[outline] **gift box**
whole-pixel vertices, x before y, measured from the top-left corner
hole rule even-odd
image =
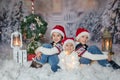
[[[30,61],[37,55],[33,54],[28,54],[27,56],[27,60]]]

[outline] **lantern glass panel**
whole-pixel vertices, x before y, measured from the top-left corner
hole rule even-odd
[[[16,47],[20,47],[21,45],[20,35],[15,36],[17,35],[13,35],[13,46]]]
[[[108,51],[109,51],[110,47],[110,43],[109,39],[106,39],[105,42],[105,50]]]
[[[112,51],[112,39],[110,38],[103,38],[102,43],[102,50],[104,51],[108,51],[108,52]]]

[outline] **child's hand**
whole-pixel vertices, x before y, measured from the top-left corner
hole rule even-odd
[[[41,54],[41,52],[37,52],[36,55],[37,59],[40,59],[41,57],[42,52]]]
[[[109,53],[108,55],[108,59],[106,60],[111,61],[112,59],[112,57]]]

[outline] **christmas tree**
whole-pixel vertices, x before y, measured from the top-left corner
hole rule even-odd
[[[41,36],[42,38],[45,33],[47,29],[47,23],[41,16],[33,14],[29,14],[31,15],[25,17],[23,21],[21,23],[21,32],[23,36],[23,40],[27,40],[28,41],[27,52],[30,53],[34,53],[34,50],[39,46],[40,46],[39,40],[41,39]]]

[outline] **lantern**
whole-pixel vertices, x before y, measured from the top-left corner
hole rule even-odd
[[[11,35],[11,46],[13,49],[13,60],[18,63],[21,63],[22,65],[22,63],[27,61],[27,51],[25,50],[20,50],[21,47],[22,49],[22,37],[21,33],[20,33],[16,31],[17,32],[13,32]]]
[[[102,51],[107,52],[111,54],[113,54],[112,49],[112,37],[109,31],[107,30],[109,29],[105,29],[103,33],[102,40]]]
[[[17,49],[22,47],[22,37],[21,33],[17,32],[15,32],[11,34],[11,46],[12,48],[16,48]]]

